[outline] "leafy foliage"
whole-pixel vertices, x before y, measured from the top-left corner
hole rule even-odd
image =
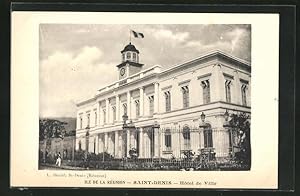
[[[251,155],[250,136],[250,115],[249,115],[245,113],[241,113],[237,114],[231,114],[231,119],[229,122],[230,127],[232,127],[232,129],[235,133],[237,137],[237,147],[241,150],[235,154],[235,159],[239,162],[250,166],[251,160]]]
[[[46,138],[64,138],[66,132],[65,129],[66,122],[62,122],[54,119],[40,119],[39,122],[39,139],[42,140]]]
[[[192,150],[184,150],[183,153],[185,157],[186,160],[192,160],[195,154],[196,153],[192,152]]]
[[[130,158],[135,160],[135,158],[136,160],[138,156],[137,149],[135,148],[133,148],[129,150],[129,152]]]

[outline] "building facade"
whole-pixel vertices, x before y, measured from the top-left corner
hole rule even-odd
[[[139,62],[139,52],[133,44],[129,43],[121,52],[122,61],[118,66],[119,80],[98,90],[95,96],[77,104],[76,150],[82,149],[96,154],[106,152],[117,158],[129,157],[129,149],[137,149],[138,158],[182,158],[185,151],[190,151],[196,154],[208,149],[214,152],[217,158],[228,157],[233,148],[235,140],[231,132],[223,126],[225,122],[224,112],[245,112],[250,114],[251,104],[251,70],[250,63],[220,51],[214,51],[164,70],[158,64],[147,69],[143,69],[144,65]],[[128,118],[124,124],[123,117],[124,113]],[[201,115],[205,115],[205,119],[201,119]]]

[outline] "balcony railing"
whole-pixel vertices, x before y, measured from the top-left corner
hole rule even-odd
[[[143,78],[146,76],[156,73],[160,73],[161,69],[161,66],[157,65],[154,66],[149,68],[138,73],[134,74],[130,76],[125,79],[120,80],[98,90],[98,94],[100,94],[107,91],[111,90],[127,83],[129,83],[136,80]]]

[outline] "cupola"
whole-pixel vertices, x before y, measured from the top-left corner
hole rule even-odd
[[[128,61],[131,62],[139,63],[139,52],[134,45],[130,42],[129,44],[125,46],[125,48],[121,51],[122,57],[122,62]]]

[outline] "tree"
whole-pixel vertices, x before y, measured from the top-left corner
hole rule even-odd
[[[58,120],[52,119],[40,119],[39,122],[39,139],[42,140],[46,138],[64,138],[64,137],[66,133],[65,128],[66,122],[62,122]]]
[[[183,153],[185,157],[186,160],[192,160],[195,154],[196,153],[192,152],[192,150],[184,150]]]
[[[229,122],[230,127],[232,127],[232,130],[237,138],[237,142],[236,144],[240,151],[235,154],[235,156],[236,160],[243,164],[248,165],[250,168],[251,160],[251,154],[250,135],[250,115],[249,115],[245,113],[239,113],[237,114],[231,114],[231,119]]]
[[[138,156],[137,151],[137,149],[135,148],[131,148],[129,151],[130,158],[134,160],[136,160]]]

